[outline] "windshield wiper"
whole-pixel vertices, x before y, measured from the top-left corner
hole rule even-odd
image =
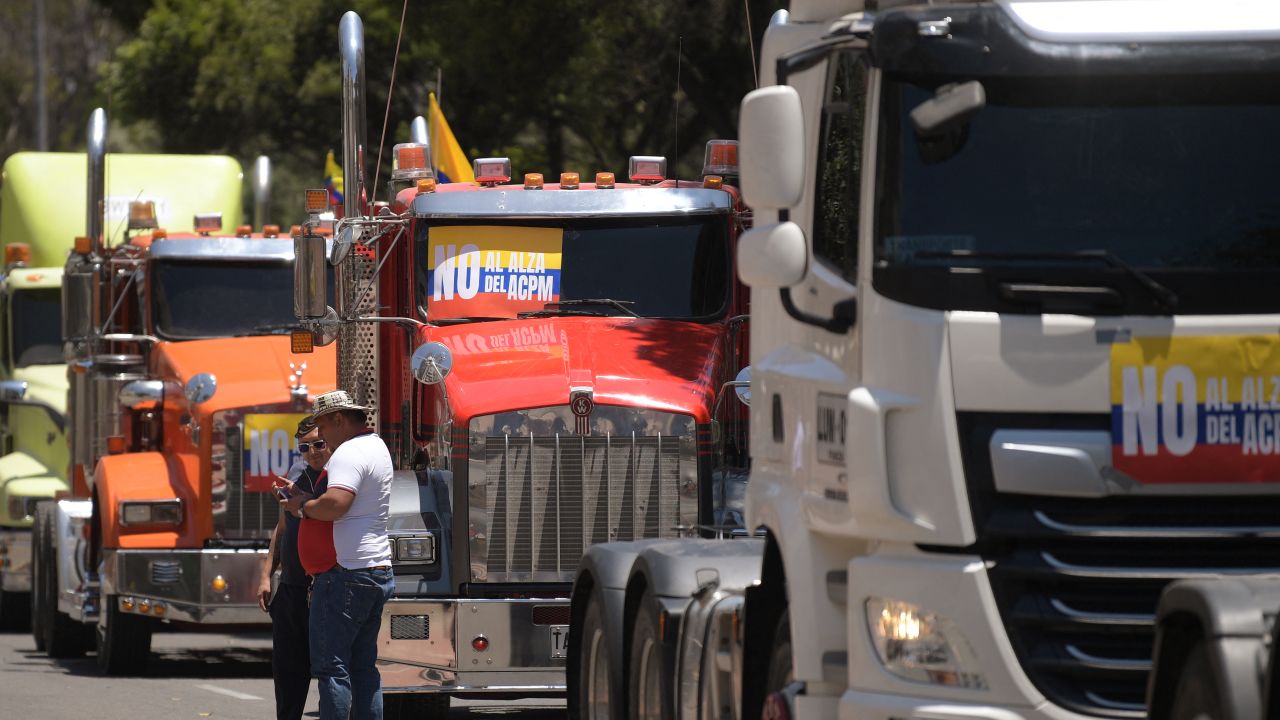
[[[291,333],[295,330],[300,329],[300,325],[296,323],[294,324],[270,324],[257,326],[246,332],[238,333],[235,337],[242,337],[262,334],[265,333],[273,335]]]
[[[557,316],[578,316],[609,317],[608,313],[603,312],[568,308],[559,308],[548,307],[538,310],[524,311],[517,314],[518,319]]]
[[[577,299],[563,300],[553,303],[548,303],[548,307],[554,306],[559,307],[583,305],[609,305],[633,317],[639,317],[641,316],[626,305],[634,305],[636,301],[626,300],[621,300],[606,298],[594,298],[592,299]]]
[[[1178,297],[1174,292],[1154,279],[1146,273],[1131,265],[1109,250],[1103,249],[1089,249],[1065,253],[1040,253],[1001,251],[977,251],[958,249],[940,250],[919,251],[912,253],[911,258],[932,259],[956,259],[984,261],[998,260],[1076,262],[1085,261],[1101,261],[1126,273],[1134,279],[1155,299],[1162,310],[1172,311],[1177,307]]]
[[[432,319],[427,322],[431,325],[442,326],[470,323],[488,322],[510,320],[513,318],[507,317],[485,316],[467,316],[465,317],[455,317]]]
[[[604,298],[593,298],[591,299],[577,299],[563,300],[549,303],[541,310],[524,312],[519,314],[520,317],[532,317],[550,315],[604,315],[604,313],[596,313],[564,309],[584,305],[604,305],[611,306],[632,317],[641,317],[626,305],[633,305],[635,301]]]

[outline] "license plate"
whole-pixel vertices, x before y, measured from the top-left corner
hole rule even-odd
[[[567,658],[567,652],[569,633],[569,625],[550,625],[548,627],[550,638],[551,658]]]

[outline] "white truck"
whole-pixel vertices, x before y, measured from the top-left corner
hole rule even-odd
[[[854,0],[798,0],[776,15],[763,39],[760,88],[744,99],[740,122],[742,188],[756,223],[739,244],[739,274],[752,288],[750,479],[746,493],[746,530],[764,538],[596,545],[582,562],[573,595],[568,685],[572,717],[799,718],[1138,718],[1146,716],[1158,598],[1173,580],[1280,570],[1280,444],[1276,433],[1280,397],[1280,213],[1271,176],[1280,148],[1270,137],[1280,117],[1280,8],[1272,4],[1125,0],[911,4]]]

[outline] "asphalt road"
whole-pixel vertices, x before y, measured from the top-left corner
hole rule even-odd
[[[202,720],[269,720],[275,717],[270,662],[270,637],[266,634],[213,634],[157,633],[153,639],[153,657],[145,676],[134,678],[105,678],[98,673],[93,655],[73,660],[52,660],[35,650],[30,634],[0,633],[0,718],[18,720]],[[565,716],[563,701],[523,700],[498,705],[491,702],[454,700],[449,720],[500,716],[548,720],[562,720]],[[304,718],[318,718],[318,701],[313,684]]]

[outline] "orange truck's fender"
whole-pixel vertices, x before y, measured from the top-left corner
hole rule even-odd
[[[103,548],[199,548],[197,523],[202,515],[199,511],[199,460],[196,454],[168,454],[157,451],[106,456],[100,459],[94,473],[94,491],[97,498],[101,524]],[[183,523],[177,527],[151,526],[134,528],[122,527],[119,515],[120,502],[128,500],[169,500],[179,498],[183,505]]]

